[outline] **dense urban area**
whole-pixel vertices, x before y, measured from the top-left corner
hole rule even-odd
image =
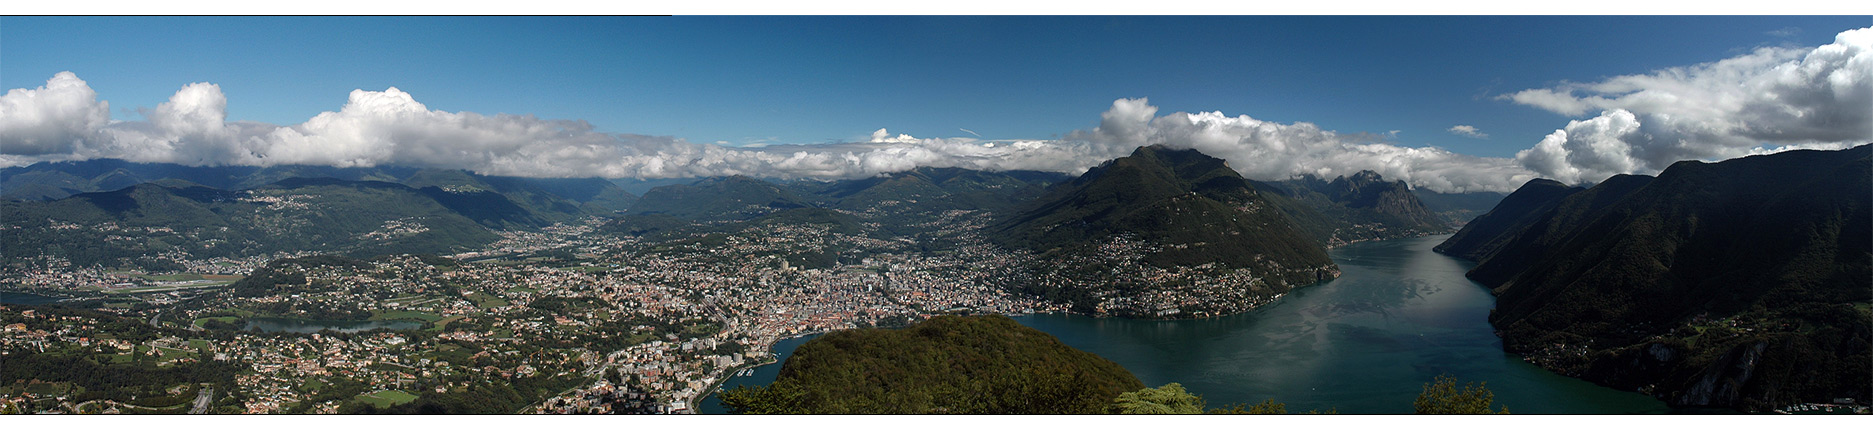
[[[595,217],[529,232],[510,231],[486,249],[442,257],[401,255],[362,260],[330,256],[276,255],[270,258],[196,260],[170,254],[185,269],[170,273],[136,273],[50,264],[6,277],[4,288],[86,305],[95,311],[8,305],[0,313],[6,326],[0,342],[12,374],[59,357],[95,357],[104,363],[227,372],[226,382],[153,385],[124,402],[68,378],[7,379],[5,406],[10,411],[82,413],[337,413],[359,408],[429,412],[684,413],[735,371],[774,361],[768,348],[783,338],[840,329],[901,325],[943,312],[1014,314],[1064,310],[1059,306],[1008,292],[998,284],[1031,257],[983,242],[976,232],[982,213],[953,210],[932,233],[958,245],[936,252],[919,252],[908,243],[833,232],[814,224],[765,224],[727,233],[701,233],[645,244],[630,236],[594,234],[604,221]],[[802,267],[787,257],[837,249],[852,263]]]

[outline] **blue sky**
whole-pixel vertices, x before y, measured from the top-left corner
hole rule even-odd
[[[1762,45],[1820,45],[1837,32],[1870,24],[1868,17],[721,17],[406,18],[83,18],[7,18],[0,22],[0,83],[7,88],[34,88],[58,71],[73,71],[110,101],[114,120],[139,119],[136,108],[157,106],[187,82],[216,82],[227,95],[229,119],[292,125],[343,105],[347,91],[399,87],[433,109],[589,120],[599,131],[676,136],[695,142],[812,143],[863,138],[878,127],[922,137],[970,137],[965,128],[992,139],[1041,139],[1096,125],[1099,113],[1118,97],[1146,97],[1163,111],[1214,111],[1280,122],[1308,121],[1338,132],[1400,132],[1395,140],[1407,146],[1435,145],[1478,156],[1509,156],[1557,128],[1557,114],[1480,96],[1716,60]],[[1444,132],[1459,123],[1480,128],[1490,139],[1469,139]]]
[[[1724,60],[1764,47],[1803,50],[1834,42],[1837,33],[1873,24],[1867,16],[1782,17],[687,17],[274,17],[75,17],[8,17],[0,20],[0,86],[32,90],[63,70],[72,72],[108,103],[111,120],[138,121],[188,83],[211,82],[225,95],[227,120],[292,125],[345,106],[350,91],[398,88],[434,111],[521,114],[589,122],[598,132],[669,136],[695,143],[731,146],[865,141],[878,127],[922,138],[973,137],[965,128],[987,139],[1054,139],[1096,127],[1118,99],[1147,98],[1158,114],[1216,111],[1279,123],[1309,122],[1340,134],[1397,132],[1386,142],[1405,148],[1432,146],[1475,157],[1514,157],[1557,130],[1600,111],[1566,115],[1498,96]],[[1447,130],[1468,125],[1488,138],[1464,137]]]

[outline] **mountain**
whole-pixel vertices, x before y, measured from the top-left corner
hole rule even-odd
[[[582,215],[609,215],[629,207],[636,197],[613,182],[600,178],[534,178],[485,176],[466,171],[389,166],[377,167],[341,167],[293,165],[263,167],[247,166],[189,166],[159,163],[134,163],[110,158],[72,162],[44,162],[26,166],[0,169],[0,195],[9,200],[53,200],[87,192],[113,191],[133,185],[165,179],[178,179],[208,187],[229,190],[253,189],[293,178],[327,178],[354,181],[397,182],[416,188],[434,186],[446,191],[493,192],[530,212],[539,219],[520,222],[524,226],[536,226],[534,221],[561,222]],[[477,202],[490,200],[485,196],[469,198]],[[505,222],[493,226],[497,228],[511,227]]]
[[[1441,193],[1423,188],[1416,188],[1411,191],[1429,210],[1440,217],[1448,224],[1460,227],[1493,208],[1505,198],[1508,194],[1496,192]]]
[[[1413,237],[1446,232],[1451,228],[1444,220],[1430,211],[1403,181],[1386,181],[1376,172],[1362,171],[1350,176],[1340,176],[1329,182],[1310,175],[1286,181],[1272,182],[1249,182],[1301,229],[1328,246],[1337,246],[1360,241]]]
[[[1257,300],[1338,275],[1321,245],[1292,223],[1223,161],[1196,151],[1150,146],[1092,169],[1073,181],[1058,185],[1025,208],[988,229],[988,236],[1006,246],[1040,253],[1036,278],[1023,283],[1028,291],[1068,302],[1080,311],[1135,316],[1180,317],[1228,314],[1245,310]]]
[[[1506,233],[1524,230],[1527,226],[1540,221],[1563,199],[1585,189],[1566,185],[1549,179],[1534,179],[1499,201],[1497,205],[1468,223],[1453,236],[1433,249],[1438,252],[1479,261],[1492,256],[1510,237]]]
[[[406,185],[419,188],[447,206],[490,228],[498,229],[535,228],[569,220],[588,213],[580,202],[563,197],[536,185],[531,178],[509,178],[481,176],[464,170],[446,169],[424,169],[401,181]]]
[[[632,205],[627,213],[633,215],[665,215],[692,221],[715,221],[746,220],[787,209],[812,207],[806,200],[775,184],[746,176],[733,176],[720,178],[708,178],[685,185],[668,185],[654,188],[647,192]]]
[[[1626,197],[1655,179],[1649,176],[1637,175],[1615,175],[1590,188],[1571,193],[1539,213],[1521,219],[1528,225],[1502,229],[1509,237],[1486,239],[1478,234],[1477,239],[1484,242],[1483,247],[1477,251],[1489,250],[1490,254],[1477,256],[1477,261],[1492,264],[1480,264],[1465,275],[1487,285],[1500,285],[1546,256],[1597,216],[1598,212]],[[1447,241],[1439,246],[1450,245],[1445,251],[1461,256],[1460,249],[1454,249],[1459,244]],[[1495,227],[1484,225],[1481,231],[1492,231]],[[1567,191],[1550,191],[1558,193]]]
[[[114,159],[96,159],[74,162],[43,162],[30,165],[0,169],[0,196],[10,200],[52,200],[87,192],[113,191],[133,185],[164,179],[178,179],[208,187],[229,190],[248,189],[296,177],[324,177],[357,181],[364,180],[395,182],[419,169],[396,167],[370,168],[343,168],[324,166],[287,165],[266,167],[248,166],[188,166],[164,163],[137,163]]]
[[[0,261],[12,266],[48,259],[62,260],[79,267],[101,264],[110,267],[140,266],[149,269],[172,268],[174,252],[198,258],[255,256],[281,252],[334,252],[365,256],[389,253],[450,253],[494,242],[499,237],[423,191],[395,183],[324,178],[295,178],[248,190],[223,190],[171,178],[106,192],[83,193],[52,201],[0,201],[6,215],[0,226],[10,231],[0,239],[7,251]]]
[[[804,187],[807,195],[832,207],[860,212],[872,209],[898,213],[938,213],[948,210],[1005,210],[1041,195],[1049,184],[1067,181],[1072,177],[1061,173],[1017,171],[1011,172],[991,172],[957,168],[919,167],[911,170],[862,179],[837,181],[814,187]]]
[[[1126,369],[1099,356],[1069,347],[1049,334],[1022,325],[1003,315],[983,316],[938,316],[903,329],[863,329],[828,333],[800,345],[783,365],[774,383],[760,388],[739,388],[720,394],[726,406],[739,413],[839,414],[1102,414],[1120,393],[1144,388],[1142,383]]]
[[[817,205],[849,211],[879,224],[899,236],[912,236],[938,225],[931,222],[944,218],[949,211],[980,211],[996,215],[1003,214],[1045,193],[1049,185],[1070,180],[1071,176],[1059,173],[1026,171],[992,172],[955,168],[921,167],[869,178],[824,182],[803,182],[793,184],[791,188]]]
[[[1827,402],[1840,397],[1867,398],[1873,376],[1873,232],[1873,144],[1840,151],[1801,150],[1708,163],[1685,161],[1674,164],[1655,177],[1616,176],[1585,190],[1569,189],[1548,181],[1532,181],[1438,248],[1445,253],[1481,259],[1469,275],[1500,294],[1491,320],[1501,331],[1506,349],[1550,369],[1612,387],[1645,391],[1678,406],[1717,406],[1759,411],[1801,402]]]

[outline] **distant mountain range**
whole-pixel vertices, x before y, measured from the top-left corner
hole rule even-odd
[[[395,183],[324,178],[292,178],[248,190],[221,190],[170,178],[111,191],[84,193],[53,201],[0,201],[5,217],[0,226],[10,230],[0,241],[7,251],[0,261],[11,267],[50,257],[63,259],[73,266],[138,267],[154,270],[178,269],[167,256],[177,252],[197,258],[236,257],[298,251],[375,255],[390,253],[440,253],[477,247],[496,240],[498,236],[436,197],[433,188],[421,190]]]
[[[172,257],[242,257],[280,252],[323,252],[367,256],[385,253],[447,253],[480,247],[499,238],[490,229],[533,229],[587,215],[609,215],[628,208],[637,198],[610,181],[598,178],[525,178],[485,176],[459,170],[396,167],[340,168],[319,166],[205,167],[94,160],[79,162],[43,163],[0,170],[0,193],[7,197],[0,226],[16,231],[1,239],[10,251],[0,258],[5,265],[18,265],[49,256],[80,266],[164,268],[173,266]]]
[[[1317,240],[1331,247],[1362,241],[1421,236],[1448,232],[1451,228],[1443,218],[1433,213],[1403,181],[1386,182],[1377,172],[1361,171],[1349,177],[1343,176],[1327,181],[1308,175],[1295,179],[1276,182],[1251,182],[1291,220]]]
[[[1500,329],[1507,349],[1557,371],[1614,387],[1649,392],[1675,405],[1736,407],[1760,411],[1783,405],[1872,395],[1873,275],[1873,144],[1840,151],[1793,151],[1710,163],[1679,161],[1655,177],[1620,174],[1584,190],[1545,180],[1532,181],[1438,247],[1438,251],[1480,261],[1468,276],[1495,289],[1500,298],[1491,321]]]
[[[1122,315],[1183,317],[1234,313],[1293,288],[1337,276],[1324,248],[1357,241],[1435,234],[1450,228],[1404,184],[1367,171],[1329,181],[1311,177],[1265,183],[1245,180],[1221,160],[1193,151],[1153,146],[1075,176],[1057,173],[922,167],[863,179],[774,181],[738,176],[686,180],[626,181],[637,187],[663,182],[636,197],[611,179],[493,177],[457,170],[400,167],[340,168],[318,166],[200,167],[105,160],[49,163],[0,170],[0,194],[8,198],[3,226],[26,232],[7,237],[8,245],[35,252],[9,252],[4,262],[16,266],[52,256],[80,265],[163,267],[165,251],[179,257],[241,257],[283,251],[342,253],[363,258],[377,252],[452,253],[495,241],[493,230],[530,230],[592,214],[612,218],[603,231],[657,240],[779,223],[824,226],[830,231],[912,243],[916,250],[939,251],[970,240],[945,229],[967,228],[1009,248],[1030,250],[1043,261],[1108,262],[1149,272],[1177,273],[1175,281],[1112,282],[1080,264],[1037,264],[1035,279],[1008,279],[1030,291],[1096,311]],[[828,267],[838,262],[838,248],[787,257],[800,267]],[[1202,296],[1196,302],[1167,307],[1179,295]]]

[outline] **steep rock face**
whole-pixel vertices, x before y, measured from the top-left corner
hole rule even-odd
[[[1489,241],[1455,236],[1441,248],[1446,252],[1483,258],[1469,275],[1501,295],[1491,320],[1502,332],[1506,348],[1554,370],[1617,387],[1647,391],[1677,405],[1714,406],[1761,410],[1792,403],[1847,397],[1866,399],[1873,384],[1869,339],[1873,337],[1873,313],[1868,310],[1873,288],[1873,145],[1838,151],[1795,151],[1710,163],[1688,161],[1675,164],[1656,177],[1618,176],[1535,210]],[[1479,219],[1472,233],[1478,237],[1497,222]],[[1545,183],[1549,195],[1564,193]]]
[[[990,229],[990,236],[1005,245],[1042,254],[1035,279],[1025,283],[1034,292],[1072,303],[1080,311],[1131,316],[1186,317],[1236,313],[1295,287],[1338,276],[1322,245],[1310,239],[1221,160],[1193,151],[1151,146],[1093,169],[1075,180],[1060,185],[1032,205]]]
[[[1438,252],[1479,261],[1491,256],[1509,239],[1507,233],[1519,231],[1536,222],[1564,198],[1585,189],[1565,185],[1549,179],[1535,179],[1525,184],[1503,199],[1492,209],[1468,223],[1449,239],[1433,249]]]
[[[1257,190],[1265,192],[1261,195],[1282,210],[1289,220],[1324,244],[1334,246],[1363,241],[1413,237],[1448,232],[1450,227],[1443,219],[1429,210],[1403,181],[1386,181],[1376,172],[1362,171],[1350,176],[1340,176],[1329,182],[1310,175],[1279,182],[1251,182]]]
[[[1598,237],[1605,234],[1610,225],[1594,227],[1585,224],[1597,218],[1598,212],[1652,181],[1653,177],[1637,175],[1616,175],[1591,188],[1574,193],[1556,202],[1554,206],[1541,214],[1524,220],[1531,221],[1526,225],[1510,230],[1490,255],[1478,260],[1489,264],[1480,264],[1467,275],[1487,285],[1505,284],[1512,277],[1528,269],[1557,250],[1558,246],[1577,236]]]

